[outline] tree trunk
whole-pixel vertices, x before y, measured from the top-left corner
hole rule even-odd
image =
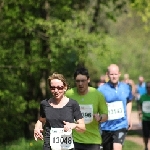
[[[92,23],[93,21],[92,25],[93,24],[91,27],[89,32],[91,33],[92,32],[96,31],[96,29],[98,21],[98,17],[100,12],[100,8],[101,0],[97,0],[94,13],[93,16]]]

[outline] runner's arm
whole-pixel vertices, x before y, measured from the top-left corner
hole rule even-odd
[[[93,115],[98,122],[104,122],[108,120],[108,114],[99,114],[101,115],[97,114],[95,114]]]
[[[46,119],[41,117],[40,117],[38,121],[36,122],[34,130],[34,137],[37,142],[37,139],[43,140],[43,134],[42,136],[43,129],[44,123],[45,125]]]
[[[104,122],[108,120],[108,114],[101,114],[100,117],[101,115],[99,122]]]
[[[86,130],[85,125],[83,117],[82,119],[77,120],[75,130],[79,132],[84,132]]]
[[[70,129],[74,129],[79,132],[84,132],[86,130],[84,120],[83,118],[78,120],[74,123],[70,123],[70,122],[63,121],[64,123],[64,127],[65,131],[68,131]]]
[[[141,96],[139,100],[139,111],[138,109],[139,118],[142,118],[142,97],[144,96]]]
[[[127,104],[127,108],[126,106],[127,110],[127,119],[129,127],[128,129],[131,129],[132,127],[131,117],[132,105],[132,101],[128,101]]]
[[[99,111],[99,116],[98,120],[95,118],[98,122],[104,122],[108,120],[108,107],[106,101],[106,100],[103,94],[99,91],[99,109],[98,107]]]

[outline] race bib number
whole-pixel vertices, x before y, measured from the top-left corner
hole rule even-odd
[[[74,148],[73,140],[72,135],[72,130],[69,132],[65,132],[63,128],[51,128],[50,133],[50,145],[52,150],[66,150]]]
[[[144,101],[142,105],[142,111],[145,113],[150,113],[150,101]]]
[[[84,119],[85,124],[88,124],[92,122],[93,120],[93,108],[92,104],[88,105],[80,105],[80,110]]]
[[[107,103],[108,107],[108,120],[112,120],[119,119],[123,117],[124,117],[124,109],[122,101],[115,101],[117,102]]]

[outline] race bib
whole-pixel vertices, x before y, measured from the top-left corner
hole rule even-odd
[[[142,104],[142,111],[145,113],[150,113],[150,101],[144,101]]]
[[[85,124],[88,124],[92,122],[93,120],[93,108],[92,104],[88,105],[80,105],[80,110],[84,119]]]
[[[108,120],[112,120],[119,119],[123,117],[124,117],[124,109],[122,101],[115,101],[117,102],[107,103],[108,107]]]
[[[74,148],[73,140],[72,135],[72,130],[69,132],[65,132],[63,128],[51,128],[50,133],[50,145],[52,150],[66,150]]]

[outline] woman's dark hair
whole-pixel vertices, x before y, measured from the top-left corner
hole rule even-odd
[[[84,68],[85,67],[80,67],[79,69],[78,67],[74,73],[74,79],[78,76],[76,75],[82,74],[80,75],[84,75],[88,78],[86,79],[89,79],[89,76],[88,69]]]

